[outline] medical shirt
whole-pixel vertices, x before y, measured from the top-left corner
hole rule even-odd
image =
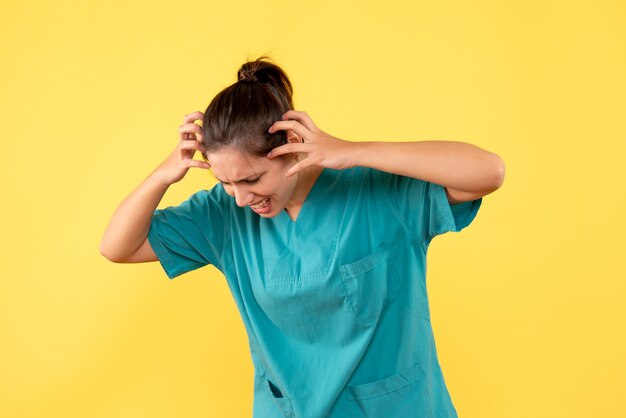
[[[448,231],[459,231],[469,225],[477,214],[482,199],[450,205],[442,185],[364,167],[341,170],[324,169],[310,190],[295,223],[284,210],[274,218],[263,218],[247,207],[239,207],[219,183],[211,189],[197,192],[179,205],[156,210],[151,222],[148,239],[168,277],[172,278],[211,263],[224,274],[246,329],[254,368],[254,393],[253,414],[254,418],[457,417],[438,361],[430,317],[426,283],[426,254],[432,238]]]

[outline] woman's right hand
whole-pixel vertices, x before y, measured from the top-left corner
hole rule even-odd
[[[185,176],[190,167],[195,167],[207,169],[211,166],[205,162],[193,159],[196,151],[205,152],[201,143],[203,138],[201,126],[193,122],[203,119],[203,112],[197,111],[184,116],[184,124],[179,126],[179,142],[174,150],[165,161],[164,161],[155,169],[155,173],[165,184],[170,185],[179,181]]]

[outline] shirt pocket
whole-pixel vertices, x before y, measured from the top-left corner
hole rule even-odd
[[[295,414],[289,397],[284,396],[278,387],[268,379],[265,379],[266,383],[266,388],[269,393],[270,397],[274,400],[283,417],[288,418],[295,418]]]
[[[432,414],[429,402],[427,382],[424,370],[419,362],[393,375],[377,381],[345,387],[348,399],[347,406],[347,416],[388,417],[392,418],[401,417],[430,418]]]
[[[395,263],[395,257],[390,243],[384,241],[375,251],[351,263],[339,265],[339,270],[347,301],[357,320],[365,325],[372,325],[376,323],[386,305],[396,297],[400,287],[400,279]]]

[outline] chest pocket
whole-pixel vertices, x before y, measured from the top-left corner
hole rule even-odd
[[[376,323],[386,305],[394,300],[400,289],[401,281],[395,263],[395,257],[389,242],[383,242],[374,252],[351,263],[339,265],[341,281],[344,287],[346,298],[357,320],[367,326],[371,325]]]

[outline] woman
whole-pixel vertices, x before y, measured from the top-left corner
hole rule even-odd
[[[435,141],[405,143],[344,141],[320,130],[306,113],[293,110],[292,87],[284,71],[264,57],[241,65],[237,82],[217,94],[204,113],[196,112],[185,116],[177,148],[120,204],[104,234],[100,252],[113,262],[159,261],[170,279],[211,263],[224,274],[247,330],[255,371],[253,417],[457,417],[438,362],[430,319],[425,277],[427,249],[433,237],[448,231],[460,231],[472,222],[485,195],[501,187],[505,165],[497,155],[463,142]],[[182,179],[191,167],[210,169],[220,183],[209,190],[200,190],[178,206],[155,210],[168,187]],[[199,150],[205,162],[192,159]]]

